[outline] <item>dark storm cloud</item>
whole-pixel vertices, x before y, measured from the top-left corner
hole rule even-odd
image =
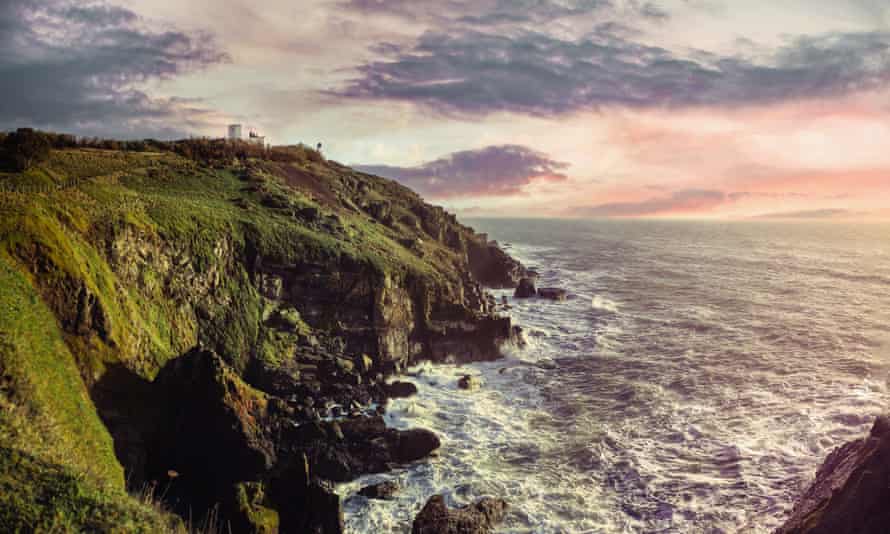
[[[546,155],[522,146],[504,145],[454,153],[443,158],[414,167],[402,167],[379,165],[361,165],[355,166],[362,171],[394,179],[414,189],[424,195],[436,198],[450,198],[468,196],[507,196],[521,193],[523,187],[535,181],[562,181],[566,179],[565,170],[568,164],[553,160]]]
[[[178,31],[152,31],[133,11],[103,3],[86,3],[63,0],[11,0],[0,4],[0,27],[2,31],[0,60],[0,129],[26,125],[99,135],[116,135],[129,137],[181,135],[195,127],[202,110],[193,102],[174,99],[154,99],[138,89],[139,84],[152,80],[167,79],[228,60],[207,35],[190,36]]]
[[[653,198],[637,202],[623,202],[602,204],[594,206],[576,208],[572,211],[572,215],[591,217],[635,217],[660,215],[673,213],[696,212],[708,211],[726,202],[728,197],[724,192],[713,190],[684,190],[675,192],[668,196]]]
[[[339,5],[342,9],[367,15],[386,15],[399,17],[412,21],[436,22],[438,26],[454,27],[461,25],[484,29],[546,24],[570,18],[590,15],[619,16],[626,18],[659,21],[669,18],[669,13],[653,2],[636,0],[617,3],[611,0],[398,0],[342,0]]]
[[[890,80],[890,32],[849,33],[797,38],[760,61],[698,52],[687,59],[663,48],[639,43],[608,25],[600,25],[592,35],[579,40],[567,40],[537,32],[523,31],[505,33],[461,30],[426,33],[409,49],[392,50],[386,58],[359,66],[357,78],[332,93],[347,99],[375,99],[414,102],[441,113],[480,115],[501,111],[541,115],[549,115],[608,106],[646,107],[731,106],[768,103],[810,97],[828,97],[886,85]]]

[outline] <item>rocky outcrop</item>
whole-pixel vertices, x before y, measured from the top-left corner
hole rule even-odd
[[[365,498],[373,499],[386,500],[391,499],[402,489],[398,482],[394,481],[386,481],[380,483],[364,487],[357,493]]]
[[[514,289],[526,273],[525,268],[518,262],[501,249],[496,243],[476,238],[467,243],[467,255],[470,269],[477,281],[486,286],[495,288]]]
[[[537,291],[535,286],[535,282],[533,278],[525,277],[519,281],[519,284],[514,293],[514,298],[531,298],[537,296]]]
[[[388,397],[393,398],[406,398],[415,395],[418,391],[417,387],[413,383],[401,381],[395,381],[385,386],[385,391]]]
[[[503,499],[484,498],[472,505],[455,509],[449,509],[441,495],[435,495],[428,500],[413,522],[412,534],[487,534],[499,523],[504,519],[508,506]]]
[[[827,458],[817,472],[814,482],[797,500],[789,517],[783,526],[776,530],[776,534],[878,534],[890,532],[890,509],[887,505],[890,500],[890,417],[882,416],[877,418],[868,436],[835,449]]]
[[[482,386],[481,380],[477,377],[470,375],[465,375],[458,380],[458,388],[466,390],[473,390],[478,389]]]
[[[568,296],[568,291],[564,289],[560,288],[540,288],[537,292],[538,296],[541,298],[557,301],[563,301],[567,300]]]

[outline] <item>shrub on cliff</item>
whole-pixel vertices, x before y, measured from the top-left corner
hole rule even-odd
[[[3,142],[4,156],[6,166],[20,172],[27,170],[34,165],[47,159],[51,150],[51,145],[46,135],[30,128],[20,128],[15,132],[7,135]]]

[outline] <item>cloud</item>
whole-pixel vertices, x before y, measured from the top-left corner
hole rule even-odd
[[[339,3],[341,9],[369,15],[382,15],[395,16],[414,21],[456,22],[476,26],[499,26],[535,22],[552,21],[568,17],[580,16],[615,9],[613,0],[413,0],[345,0]],[[665,13],[651,2],[645,3],[634,1],[629,3],[626,8],[650,16],[660,17]]]
[[[192,36],[173,30],[160,31],[148,28],[147,22],[130,10],[104,3],[86,3],[67,0],[8,0],[0,5],[0,95],[0,129],[28,125],[96,135],[131,137],[182,135],[202,126],[202,122],[211,111],[202,108],[199,101],[172,98],[164,99],[153,98],[142,89],[147,82],[169,79],[229,60],[208,35],[199,34]]]
[[[507,196],[521,194],[524,187],[534,182],[545,181],[549,182],[564,181],[568,177],[562,172],[568,168],[568,164],[553,160],[546,155],[523,146],[505,145],[487,147],[482,149],[457,152],[445,157],[414,167],[404,167],[380,165],[356,165],[358,169],[368,173],[384,176],[398,181],[414,189],[423,195],[438,199],[477,196]]]
[[[546,116],[609,106],[645,108],[658,107],[735,106],[771,103],[813,97],[830,97],[884,86],[890,82],[890,32],[835,33],[819,36],[798,37],[759,60],[697,51],[688,58],[666,49],[638,42],[613,25],[601,24],[589,35],[579,39],[569,39],[525,29],[508,32],[480,29],[448,29],[423,33],[411,47],[393,47],[381,58],[358,66],[356,78],[328,93],[346,99],[403,101],[416,103],[440,113],[478,116],[502,111]]]
[[[674,192],[668,196],[656,197],[638,202],[621,202],[609,203],[592,206],[574,208],[571,215],[589,217],[635,217],[665,215],[670,214],[704,212],[712,210],[728,201],[728,197],[723,191],[691,189]]]
[[[860,213],[845,209],[818,209],[814,210],[807,210],[770,213],[757,216],[754,218],[763,219],[824,219],[845,218],[865,215],[864,213]]]

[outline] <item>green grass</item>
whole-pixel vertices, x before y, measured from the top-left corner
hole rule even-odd
[[[184,528],[178,519],[152,506],[131,497],[123,491],[96,487],[93,483],[65,467],[43,461],[19,450],[0,446],[0,531],[10,533],[52,532],[57,533],[103,532],[112,533],[141,533],[184,532]]]
[[[0,431],[0,442],[26,450],[34,451],[47,460],[72,466],[99,483],[123,487],[123,470],[115,459],[112,441],[94,409],[72,355],[65,343],[54,316],[23,274],[17,270],[5,259],[0,256],[0,340],[0,366],[7,381],[6,401],[6,423]]]
[[[135,153],[77,149],[55,151],[47,162],[23,174],[0,175],[0,443],[0,463],[0,531],[135,531],[156,528],[164,515],[124,494],[124,472],[114,456],[112,441],[88,395],[88,386],[100,380],[108,364],[119,363],[150,381],[167,361],[199,343],[217,350],[239,373],[244,371],[252,354],[272,369],[288,358],[299,334],[305,336],[327,324],[307,324],[294,309],[277,310],[295,331],[290,333],[265,325],[270,306],[254,287],[249,259],[256,255],[268,264],[321,264],[336,270],[346,264],[359,267],[371,280],[420,283],[439,296],[460,285],[459,255],[414,228],[398,225],[391,228],[371,219],[360,207],[371,201],[389,201],[395,218],[412,213],[421,203],[417,195],[391,181],[359,174],[307,154],[297,162],[268,165],[252,161],[249,181],[245,168],[210,169],[170,153]],[[72,317],[81,287],[94,297],[107,334],[63,332],[63,317]],[[1,185],[7,183],[66,184],[62,190],[37,194],[9,193]],[[254,502],[257,523],[274,521],[271,511]],[[306,184],[288,182],[286,165],[295,165]],[[424,240],[418,250],[410,250],[400,243],[406,238]],[[300,218],[305,211],[318,210],[319,220]]]

